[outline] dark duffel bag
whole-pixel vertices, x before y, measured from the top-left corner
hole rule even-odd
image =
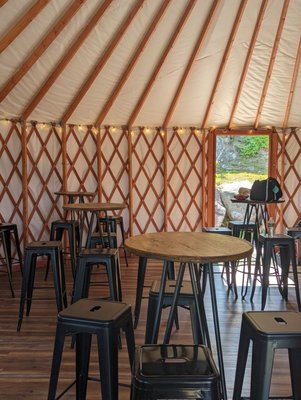
[[[250,193],[250,199],[253,200],[269,202],[279,200],[282,196],[282,191],[280,185],[276,179],[271,177],[268,178],[264,180],[255,180],[251,188]]]

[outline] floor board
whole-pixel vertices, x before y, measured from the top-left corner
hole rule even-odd
[[[19,270],[14,266],[13,278],[16,297],[12,298],[9,289],[7,277],[4,273],[0,272],[1,319],[0,332],[0,400],[46,399],[47,395],[56,323],[56,308],[54,300],[33,300],[31,313],[29,317],[25,317],[22,326],[21,333],[16,331],[19,304],[21,279]],[[227,385],[229,400],[232,395],[241,319],[241,315],[244,311],[260,309],[260,288],[256,289],[254,303],[250,303],[248,295],[245,301],[239,298],[236,302],[232,293],[228,294],[224,281],[221,277],[217,267],[215,277]],[[287,355],[287,351],[279,350],[275,354],[274,370],[271,391],[271,395],[286,396],[291,394]],[[124,301],[134,305],[137,270],[137,258],[131,255],[127,269],[122,257],[122,280]],[[119,391],[121,400],[129,400],[130,370],[125,345],[119,354],[119,376],[120,384]],[[64,353],[60,377],[59,390],[63,390],[74,378],[74,353],[67,340]],[[297,310],[295,299],[294,290],[289,289],[289,302],[283,301],[277,289],[273,287],[269,291],[266,310]],[[184,344],[191,343],[192,338],[188,311],[181,309],[179,313],[180,317],[180,330],[172,332],[172,342]],[[143,300],[141,316],[135,335],[136,345],[143,344],[144,340],[147,303],[147,299]],[[147,270],[146,282],[149,286],[152,281],[160,276],[161,263],[155,262],[149,262]],[[92,400],[101,398],[99,382],[89,382],[87,399]],[[91,355],[90,374],[98,377],[98,362],[95,344],[93,341],[93,350]],[[107,294],[107,287],[92,286],[90,297],[96,297]],[[205,302],[210,329],[213,335],[210,299],[206,293]],[[244,396],[248,395],[248,389],[250,370],[250,361],[247,366],[244,390]],[[37,270],[36,282],[43,281],[44,269],[42,265]],[[67,264],[67,274],[68,290],[70,294],[72,284],[70,268]],[[71,400],[75,398],[73,388],[62,398]],[[166,321],[166,311],[163,312],[162,329]],[[34,297],[39,297],[41,291],[35,290]],[[46,291],[53,298],[53,288]],[[51,276],[49,276],[47,284],[51,285]],[[213,352],[215,356],[215,347],[213,342]],[[149,289],[145,289],[146,296]]]

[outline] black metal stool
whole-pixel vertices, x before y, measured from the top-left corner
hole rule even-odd
[[[298,243],[297,250],[298,248],[297,261],[298,265],[301,265],[301,227],[299,226],[295,226],[297,227],[292,227],[286,228],[286,234],[292,237],[296,240],[298,241]]]
[[[210,351],[207,347],[198,345],[144,345],[137,349],[133,371],[131,394],[131,400],[183,399],[193,399],[216,400],[221,399],[219,388],[219,376]]]
[[[115,216],[111,215],[106,217],[101,217],[100,216],[99,221],[103,226],[105,231],[109,229],[112,233],[116,233],[117,235],[117,226],[119,226],[121,234],[122,242],[121,246],[123,250],[125,259],[126,265],[128,268],[128,264],[127,253],[124,246],[125,238],[125,232],[124,228],[123,217],[121,216]]]
[[[65,307],[67,307],[67,300],[65,282],[65,277],[63,261],[62,246],[61,241],[41,241],[39,242],[32,242],[28,244],[25,251],[24,268],[20,301],[19,316],[17,330],[20,331],[23,318],[25,303],[27,308],[26,316],[29,316],[32,300],[37,257],[40,256],[47,256],[50,258],[52,267],[57,307],[58,313]]]
[[[70,256],[71,264],[73,279],[75,278],[76,268],[77,250],[79,243],[80,237],[79,226],[79,222],[76,220],[56,220],[51,223],[50,238],[51,241],[55,240],[58,241],[62,241],[64,231],[67,231],[70,251]],[[48,262],[45,279],[47,279],[48,272],[49,268],[49,264]]]
[[[301,314],[297,312],[283,311],[252,311],[243,313],[242,320],[237,362],[233,396],[233,400],[240,400],[250,341],[253,341],[251,379],[250,400],[265,400],[269,398],[269,393],[271,380],[274,355],[275,349],[280,348],[288,349],[293,395],[292,399],[301,400],[301,382],[300,378],[301,358]]]
[[[96,232],[91,235],[88,245],[87,243],[87,248],[94,248],[99,246],[104,248],[108,248],[117,249],[117,238],[116,233],[112,232],[110,232],[110,234],[102,232],[101,234],[98,232]]]
[[[1,267],[5,265],[6,266],[6,270],[8,277],[9,284],[12,297],[14,298],[15,297],[13,288],[12,279],[12,273],[11,262],[9,256],[9,251],[7,247],[7,242],[5,232],[4,230],[0,230],[0,244],[2,244],[3,252],[3,257],[1,257]]]
[[[131,309],[129,305],[123,303],[81,299],[64,310],[59,313],[55,340],[51,373],[48,396],[48,400],[53,400],[55,399],[64,344],[65,336],[70,335],[76,335],[76,379],[64,392],[76,383],[76,399],[86,399],[91,343],[91,335],[94,334],[97,336],[102,399],[109,400],[118,400],[118,345],[120,329],[125,331],[130,364],[132,368],[134,357],[135,345]]]
[[[19,238],[17,225],[13,223],[0,223],[0,231],[3,241],[7,250],[7,254],[9,262],[10,269],[11,275],[12,273],[12,264],[17,263],[19,264],[21,273],[22,273],[22,265],[23,267],[22,255]],[[16,252],[17,254],[17,258],[13,257],[12,256],[12,242],[14,243]]]
[[[261,276],[262,296],[262,302],[261,309],[264,310],[266,302],[267,292],[269,285],[270,264],[274,256],[274,250],[275,246],[280,247],[281,276],[279,276],[278,288],[283,298],[287,301],[288,295],[288,277],[290,265],[292,265],[292,269],[297,303],[299,311],[301,311],[301,307],[296,260],[294,239],[287,235],[277,234],[272,237],[267,235],[260,235],[257,250],[256,261],[253,285],[250,299],[252,302],[256,286],[257,276]],[[275,261],[276,273],[278,267]],[[262,259],[262,273],[261,270],[261,257]]]
[[[199,331],[198,326],[196,313],[195,302],[190,281],[183,281],[177,303],[180,307],[188,308],[190,312],[193,338],[193,344],[206,344],[205,334]],[[160,287],[160,281],[154,281],[150,290],[149,295],[145,339],[145,343],[151,343],[151,338],[153,330],[154,322],[155,315],[158,303],[158,299]],[[172,280],[167,280],[164,293],[162,307],[172,306],[174,292],[176,284],[176,281]],[[203,328],[206,329],[208,324],[204,323],[205,327]],[[177,321],[176,319],[176,324],[178,329]]]
[[[243,221],[239,221],[233,220],[234,221],[229,221],[228,226],[232,231],[232,235],[246,240],[256,245],[258,241],[258,226],[254,223],[244,223]],[[245,271],[246,264],[245,266],[246,261],[244,260],[243,270],[241,271],[243,275],[241,293],[243,299],[245,298],[247,293],[248,287],[248,281],[251,285],[251,257],[247,259],[247,274]],[[245,273],[247,275],[246,288],[245,285]],[[237,271],[237,266],[236,269]]]
[[[80,299],[88,297],[90,284],[91,270],[93,265],[104,264],[107,272],[111,300],[122,301],[121,278],[119,258],[117,249],[103,248],[92,248],[90,249],[84,249],[79,255],[78,260],[78,264],[74,287],[73,302],[75,302]]]
[[[222,279],[226,270],[226,280],[228,288],[228,292],[229,291],[233,288],[236,300],[238,297],[236,281],[236,264],[235,262],[229,263],[230,262],[225,262],[222,271],[221,275]],[[220,234],[225,235],[231,235],[233,231],[229,228],[220,226],[221,227],[204,227],[202,230],[203,232]]]

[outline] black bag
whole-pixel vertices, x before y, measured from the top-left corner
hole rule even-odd
[[[278,182],[275,178],[269,177],[268,179],[264,180],[255,180],[251,188],[250,193],[250,200],[264,201],[267,202],[275,201],[279,200],[282,196],[282,191],[279,183]]]

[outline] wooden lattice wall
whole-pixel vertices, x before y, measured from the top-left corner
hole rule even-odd
[[[8,121],[0,121],[0,215],[2,220],[17,223],[22,242],[49,238],[50,221],[62,216],[62,199],[53,193],[63,188],[73,190],[98,191],[98,199],[102,201],[125,202],[130,206],[123,212],[126,230],[131,234],[167,230],[200,230],[202,225],[209,224],[207,209],[210,202],[208,195],[211,166],[207,165],[206,156],[210,146],[210,132],[201,132],[192,128],[188,129],[175,128],[164,131],[158,128],[154,129],[136,128],[128,132],[126,128],[105,127],[98,132],[93,127],[67,126],[66,131],[57,125],[30,123],[25,129],[20,122]],[[301,177],[301,130],[294,129],[284,133],[278,131],[277,160],[277,177],[282,181],[285,203],[277,212],[283,217],[283,227],[292,226],[300,219],[301,199],[300,193]]]

